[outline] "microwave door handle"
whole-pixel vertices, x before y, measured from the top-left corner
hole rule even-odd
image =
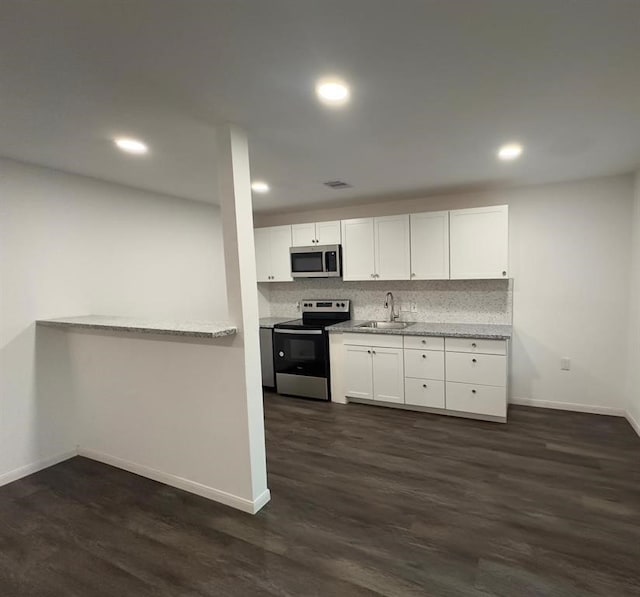
[[[329,272],[329,268],[328,264],[330,253],[329,251],[324,251],[323,254],[323,273],[327,273]]]

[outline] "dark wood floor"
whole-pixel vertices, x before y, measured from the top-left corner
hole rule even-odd
[[[81,597],[311,595],[327,597],[368,595],[552,597],[600,595],[610,597],[640,595],[640,440],[623,419],[518,407],[511,409],[507,426],[357,405],[343,406],[266,396],[269,481],[273,501],[254,517],[107,466],[78,457],[0,489],[0,596],[76,596]]]

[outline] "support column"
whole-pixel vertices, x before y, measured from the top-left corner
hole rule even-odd
[[[229,319],[239,327],[239,332],[233,344],[232,350],[238,350],[238,368],[228,374],[236,376],[239,387],[237,399],[246,402],[248,446],[251,469],[251,492],[256,512],[270,500],[270,494],[267,485],[263,406],[259,340],[259,320],[252,205],[248,144],[245,132],[231,124],[216,128],[218,159],[219,194],[222,214]]]

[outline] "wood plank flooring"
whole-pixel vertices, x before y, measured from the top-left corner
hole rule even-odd
[[[265,410],[271,503],[254,517],[122,471],[78,457],[0,489],[0,596],[79,596],[339,596],[593,596],[620,597],[640,595],[640,440],[624,419],[512,406],[507,426],[361,405],[342,406],[266,395]]]

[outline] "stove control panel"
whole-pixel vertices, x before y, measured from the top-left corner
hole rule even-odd
[[[304,313],[350,313],[350,300],[346,299],[333,300],[317,299],[307,299],[301,301],[301,311]]]

